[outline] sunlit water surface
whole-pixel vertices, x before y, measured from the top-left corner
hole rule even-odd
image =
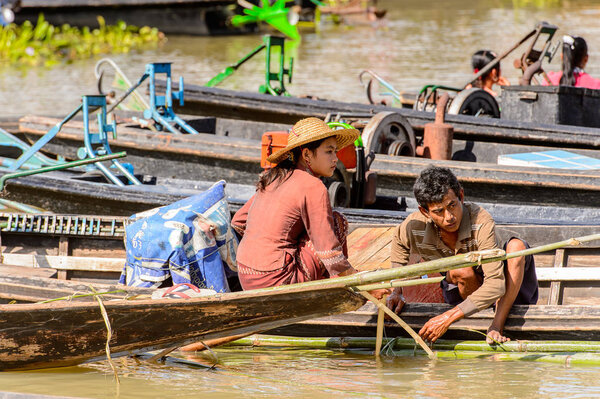
[[[77,367],[29,372],[14,372],[0,373],[0,390],[42,394],[96,398],[222,398],[240,397],[249,398],[269,397],[286,398],[322,397],[359,398],[422,398],[426,397],[447,398],[589,398],[600,397],[600,367],[567,367],[559,365],[523,362],[501,362],[489,360],[444,360],[430,361],[424,357],[385,357],[379,360],[369,354],[353,354],[320,350],[295,350],[238,348],[217,351],[218,362],[214,369],[200,368],[184,364],[152,364],[131,359],[114,359],[120,379],[118,387],[107,361]],[[177,357],[187,356],[189,360],[210,366],[216,362],[209,355],[186,355],[175,353]]]

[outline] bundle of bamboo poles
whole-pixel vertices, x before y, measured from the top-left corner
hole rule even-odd
[[[600,341],[511,341],[496,345],[490,345],[483,341],[468,341],[446,340],[439,339],[432,347],[436,350],[436,357],[446,359],[463,359],[486,358],[498,361],[513,361],[517,360],[572,365],[600,365]],[[306,337],[289,337],[262,335],[254,335],[231,342],[228,346],[273,347],[295,349],[320,349],[339,350],[356,352],[373,351],[376,346],[376,338],[350,337],[328,337],[324,338]],[[385,338],[384,343],[384,350],[386,355],[393,356],[421,356],[427,354],[416,346],[414,340],[407,338]]]

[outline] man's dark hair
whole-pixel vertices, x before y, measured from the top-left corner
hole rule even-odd
[[[460,196],[461,186],[456,177],[448,168],[430,166],[421,172],[413,187],[414,196],[421,207],[428,209],[428,205],[434,203],[440,203],[449,190],[453,190],[456,196]]]

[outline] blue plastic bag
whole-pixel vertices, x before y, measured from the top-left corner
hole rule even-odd
[[[172,204],[133,215],[130,220],[125,232],[126,263],[119,282],[131,286],[157,288],[171,277],[173,285],[181,283],[190,283],[200,288],[212,289],[218,292],[229,292],[226,267],[236,273],[235,255],[237,248],[237,239],[230,226],[230,210],[224,194],[225,181],[220,181],[205,192],[179,201]]]

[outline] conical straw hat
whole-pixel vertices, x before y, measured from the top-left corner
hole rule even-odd
[[[288,141],[287,146],[271,154],[266,160],[272,163],[278,163],[284,160],[292,149],[296,148],[308,143],[335,136],[337,140],[337,149],[338,151],[354,142],[358,138],[359,134],[358,130],[354,129],[347,129],[333,130],[323,121],[314,117],[299,120],[292,128],[288,136]]]

